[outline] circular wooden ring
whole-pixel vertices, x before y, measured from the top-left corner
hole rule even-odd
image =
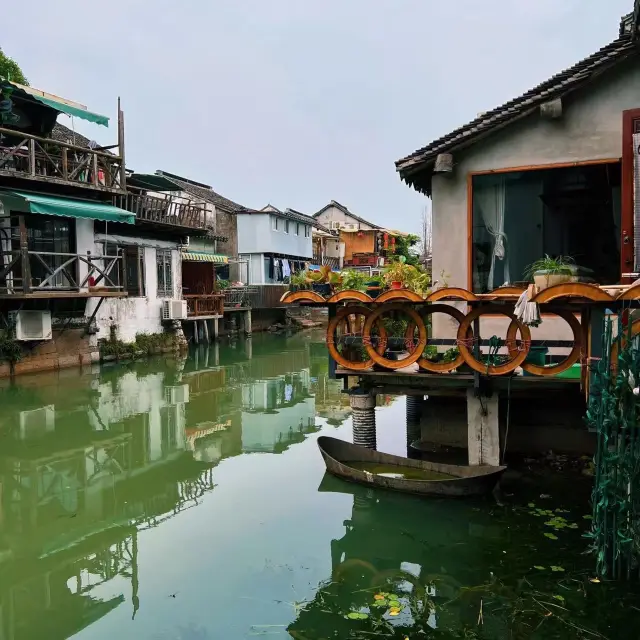
[[[345,301],[350,301],[354,300],[359,302],[368,303],[372,303],[373,299],[367,294],[358,290],[348,289],[339,292],[331,296],[327,301],[329,303],[337,303]]]
[[[456,369],[464,363],[464,359],[461,353],[452,362],[433,362],[425,358],[421,357],[417,362],[421,368],[434,373],[447,373]],[[464,320],[464,314],[456,308],[447,304],[431,304],[426,307],[423,316],[430,315],[434,313],[443,313],[452,317],[460,323]],[[410,323],[405,334],[405,341],[412,339],[415,328],[414,324]],[[471,327],[467,333],[467,339],[470,339],[474,336]]]
[[[397,369],[405,367],[416,362],[422,355],[423,350],[426,345],[427,335],[426,328],[419,314],[411,307],[405,304],[398,303],[392,304],[382,305],[374,310],[367,318],[363,330],[365,347],[370,357],[376,364],[389,369]],[[374,323],[380,316],[389,311],[400,311],[409,316],[418,328],[419,334],[419,339],[416,348],[405,358],[401,360],[390,360],[377,353],[370,343],[370,333]]]
[[[471,302],[478,300],[477,296],[471,292],[465,289],[456,287],[446,287],[441,289],[437,289],[427,296],[427,302],[434,302],[445,299],[456,300],[462,300]]]
[[[374,362],[371,358],[363,362],[354,362],[347,359],[340,354],[335,345],[334,335],[337,328],[343,323],[348,323],[350,315],[363,315],[366,319],[372,313],[369,308],[358,305],[349,305],[338,310],[337,314],[331,319],[328,325],[326,334],[329,353],[335,362],[346,369],[353,370],[365,370],[371,368]],[[378,349],[383,353],[385,348],[387,335],[382,322],[377,324],[381,339]],[[363,340],[364,338],[364,329],[363,331]]]
[[[415,292],[404,288],[402,289],[391,289],[384,292],[375,299],[375,302],[382,304],[394,300],[403,300],[413,302],[424,302],[424,298]]]
[[[596,302],[609,302],[615,299],[599,286],[588,283],[564,283],[551,286],[544,289],[534,296],[532,302],[543,304],[551,302],[558,299],[567,298],[582,298]]]
[[[477,360],[472,351],[465,343],[466,336],[474,321],[483,315],[498,313],[511,319],[520,330],[523,342],[530,345],[531,335],[529,328],[517,319],[509,308],[492,305],[488,307],[477,307],[465,316],[458,329],[457,338],[459,348],[464,360],[473,370],[485,375],[503,375],[514,371],[525,359],[529,351],[529,347],[523,350],[518,350],[516,356],[507,362],[499,365],[487,365]],[[477,339],[481,339],[478,334]]]
[[[534,375],[541,376],[552,376],[562,372],[570,368],[573,364],[579,360],[581,352],[581,339],[582,327],[580,323],[571,312],[563,310],[546,311],[546,313],[553,313],[566,321],[569,325],[573,333],[574,341],[574,346],[566,359],[554,365],[548,366],[543,366],[525,362],[522,363],[522,369]],[[515,321],[512,321],[507,331],[507,344],[510,355],[514,355],[518,350],[515,346],[516,334],[518,327]]]

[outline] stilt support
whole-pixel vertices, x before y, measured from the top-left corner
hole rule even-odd
[[[352,393],[350,396],[350,404],[352,412],[353,438],[354,445],[355,444],[376,450],[376,431],[375,412],[376,398],[375,394],[369,393]]]
[[[243,312],[244,318],[244,332],[245,336],[251,336],[252,332],[252,323],[251,310],[247,308],[247,310]]]
[[[487,397],[482,395],[476,396],[475,389],[468,389],[467,396],[468,442],[468,455],[469,465],[487,465],[498,466],[500,462],[500,444],[498,414],[498,396]]]

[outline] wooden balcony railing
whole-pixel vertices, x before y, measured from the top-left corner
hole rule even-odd
[[[39,293],[44,297],[51,293],[92,293],[111,296],[126,295],[124,287],[116,284],[110,275],[118,273],[118,263],[123,256],[110,256],[53,252],[23,250],[0,251],[0,295],[29,295],[37,298]],[[85,273],[81,281],[78,276],[81,265],[85,265]]]
[[[65,185],[72,185],[104,191],[123,192],[126,184],[123,161],[121,157],[107,152],[60,142],[55,140],[35,136],[0,127],[0,176],[9,176]]]
[[[114,197],[114,205],[135,214],[138,220],[157,224],[201,230],[206,230],[206,210],[204,206],[174,201],[170,198],[163,198],[141,194],[130,194]]]
[[[313,264],[318,265],[325,265],[329,266],[333,269],[338,269],[340,265],[339,262],[339,258],[335,257],[326,256],[326,255],[322,256],[318,254],[314,254],[313,259]]]
[[[187,301],[188,316],[193,317],[216,315],[222,316],[224,312],[224,305],[225,295],[221,294],[186,294],[182,297]]]
[[[224,291],[225,299],[224,304],[225,308],[230,309],[241,307],[249,307],[259,309],[273,308],[287,306],[279,301],[284,292],[288,290],[288,285],[268,284],[264,285],[252,285],[241,287],[232,287]]]

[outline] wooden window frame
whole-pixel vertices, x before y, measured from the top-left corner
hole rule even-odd
[[[623,157],[592,160],[519,166],[490,170],[474,171],[467,174],[467,290],[473,292],[473,180],[475,176],[521,172],[568,168],[582,166],[589,166],[621,163],[624,169]],[[621,256],[622,266],[624,262],[622,250],[625,226],[624,209],[624,204],[625,195],[623,185],[621,191],[621,235]],[[630,117],[631,124],[635,118],[640,118],[640,109],[631,111],[638,114]],[[633,229],[633,195],[631,195],[631,229]],[[631,158],[631,185],[633,185],[633,158]],[[631,232],[631,251],[633,254],[633,232]],[[624,170],[623,169],[622,178],[624,186]],[[629,144],[631,154],[633,150]],[[621,273],[626,272],[621,269]]]
[[[159,277],[157,282],[156,293],[158,299],[173,299],[175,292],[175,284],[173,276],[173,251],[170,249],[156,249],[156,272],[162,260],[163,265],[163,278],[162,287]],[[171,276],[170,288],[168,290],[165,276],[166,274],[167,258]]]
[[[621,162],[622,166],[621,185],[621,273],[631,273],[635,267],[634,226],[634,169],[633,165],[634,159],[633,136],[634,122],[640,119],[640,108],[622,111],[622,155]],[[629,283],[634,278],[621,278],[624,282]]]

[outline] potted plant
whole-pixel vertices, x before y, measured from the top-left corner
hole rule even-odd
[[[386,284],[392,289],[400,289],[404,287],[406,282],[411,279],[414,268],[406,264],[404,260],[400,259],[398,261],[394,261],[386,267],[383,274],[383,278]]]
[[[365,273],[352,269],[344,269],[341,274],[341,279],[340,290],[355,290],[363,292],[367,290],[367,281],[368,277]]]
[[[307,289],[308,287],[306,280],[306,275],[304,271],[300,271],[291,275],[289,281],[289,291],[294,292],[301,290]]]
[[[307,271],[305,277],[305,281],[310,284],[314,292],[324,296],[327,296],[331,294],[332,288],[330,281],[331,277],[331,268],[326,265],[322,265],[318,271]]]
[[[382,292],[384,279],[379,275],[377,276],[371,276],[366,280],[365,287],[365,291],[370,297],[375,299]]]
[[[526,277],[534,282],[539,291],[555,285],[574,281],[579,269],[575,264],[574,258],[559,255],[556,259],[547,255],[528,266],[525,273]]]

